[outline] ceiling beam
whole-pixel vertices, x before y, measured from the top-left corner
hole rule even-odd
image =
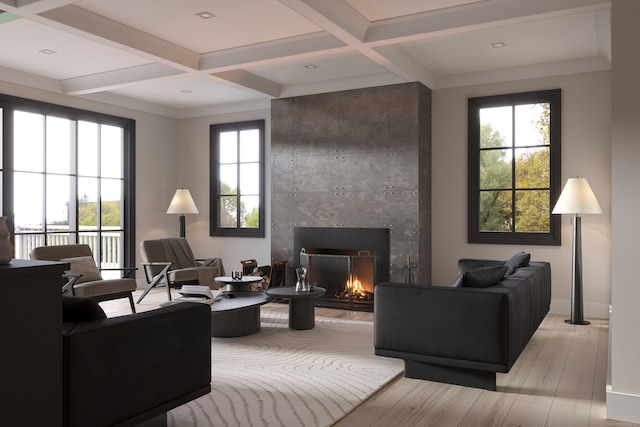
[[[432,84],[435,78],[430,70],[402,49],[385,48],[375,49],[370,45],[365,40],[372,23],[343,0],[334,0],[329,2],[324,0],[279,0],[322,28],[330,34],[341,40],[352,48],[405,81],[419,81],[428,86]]]
[[[382,46],[372,49],[378,56],[376,61],[405,81],[418,81],[431,88],[435,86],[437,76],[399,45],[389,45],[387,46]]]
[[[82,95],[116,89],[133,85],[143,82],[150,82],[183,75],[186,74],[172,67],[157,63],[153,63],[91,75],[68,79],[62,81],[63,93],[70,95]]]
[[[202,55],[200,61],[200,71],[213,70],[218,72],[231,70],[244,67],[288,61],[302,57],[314,56],[319,53],[329,53],[340,51],[346,48],[350,50],[345,44],[330,34],[324,33],[315,33],[309,35],[256,44],[246,47],[213,52]]]
[[[210,74],[212,77],[222,80],[234,87],[246,90],[250,90],[257,94],[264,95],[275,98],[279,97],[282,89],[280,85],[269,80],[265,79],[243,70],[233,70]]]
[[[349,45],[357,44],[363,42],[368,27],[370,23],[366,18],[344,1],[340,0],[327,1],[325,0],[280,0],[280,2],[286,5],[299,14],[319,26],[332,35]]]
[[[109,19],[76,6],[69,5],[41,13],[40,16],[50,20],[49,25],[53,22],[63,25],[65,31],[81,35],[110,46],[136,54],[141,55],[149,59],[182,69],[186,71],[197,70],[199,65],[199,54],[141,31]]]
[[[413,15],[380,21],[372,24],[367,31],[365,39],[366,43],[372,46],[406,42],[425,39],[474,30],[522,22],[527,22],[553,17],[599,10],[610,9],[610,1],[604,0],[539,0],[533,1],[511,0],[501,0],[489,2],[482,2]]]
[[[37,14],[49,10],[78,2],[75,0],[14,0],[12,1],[0,0],[0,3],[8,5],[12,7],[12,12],[24,17]]]

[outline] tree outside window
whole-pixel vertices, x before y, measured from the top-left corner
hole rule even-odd
[[[469,99],[469,243],[541,244],[560,245],[559,219],[551,214],[552,201],[556,200],[560,187],[560,90],[546,91]]]
[[[214,125],[210,129],[211,179],[211,226],[210,235],[215,236],[264,237],[264,120]]]

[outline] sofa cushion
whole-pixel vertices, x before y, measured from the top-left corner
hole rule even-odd
[[[485,288],[496,284],[504,277],[509,267],[504,266],[499,266],[487,267],[469,270],[462,275],[461,283],[460,286],[465,287]]]
[[[531,254],[523,252],[519,252],[514,255],[507,261],[503,264],[508,267],[506,275],[510,275],[514,273],[517,269],[529,265]]]
[[[88,321],[98,320],[107,318],[104,312],[97,302],[89,298],[70,296],[62,296],[63,322],[70,322],[74,323]]]
[[[82,257],[76,257],[59,259],[62,262],[68,262],[70,265],[70,269],[66,272],[73,274],[80,274],[81,276],[76,283],[88,282],[89,281],[103,280],[100,272],[96,265],[95,261],[92,256],[84,256]]]

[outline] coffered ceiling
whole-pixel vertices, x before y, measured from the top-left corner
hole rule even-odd
[[[270,99],[412,81],[419,81],[433,89],[610,69],[610,1],[594,0],[161,0],[0,0],[0,66],[0,80],[176,117],[183,117],[268,107]],[[206,11],[211,17],[197,16]]]

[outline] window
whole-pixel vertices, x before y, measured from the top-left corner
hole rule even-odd
[[[210,236],[264,237],[265,233],[264,216],[264,120],[246,122],[210,125],[210,154],[211,158],[210,201],[211,205]]]
[[[135,265],[135,239],[133,198],[135,185],[133,181],[134,121],[120,118],[12,97],[0,95],[2,139],[2,203],[4,215],[9,216],[14,236],[15,258],[28,259],[32,249],[39,246],[80,243],[88,243],[102,268],[119,268]]]
[[[468,243],[534,244],[547,245],[560,245],[560,217],[551,213],[552,204],[557,198],[560,192],[560,90],[545,91],[475,98],[468,100],[468,166],[469,210]]]

